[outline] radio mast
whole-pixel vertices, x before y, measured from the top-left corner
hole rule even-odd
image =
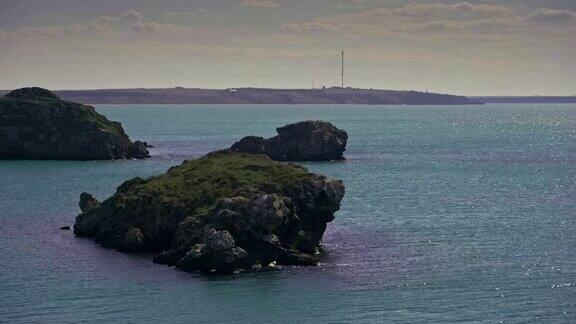
[[[341,88],[344,88],[344,52],[342,49],[341,54]]]

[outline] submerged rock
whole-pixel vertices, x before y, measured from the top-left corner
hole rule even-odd
[[[156,252],[155,262],[179,267],[184,270],[223,273],[246,269],[255,269],[272,264],[298,264],[309,265],[316,264],[321,255],[319,245],[328,222],[333,220],[344,194],[344,187],[341,181],[328,179],[324,176],[313,174],[300,166],[273,162],[267,156],[227,152],[215,152],[197,160],[185,161],[182,165],[170,168],[167,173],[147,179],[135,178],[122,184],[114,195],[99,204],[90,194],[82,194],[80,204],[82,212],[76,219],[73,232],[79,236],[92,237],[103,246],[127,252]]]
[[[255,136],[248,136],[233,144],[230,149],[231,151],[255,154],[265,154],[274,160],[281,161],[320,161],[343,160],[348,137],[346,131],[339,129],[330,123],[321,121],[304,121],[277,128],[277,136],[267,139]]]
[[[132,143],[124,131],[120,123],[111,121],[102,115],[98,114],[93,107],[73,102],[63,101],[55,94],[45,89],[39,88],[23,88],[12,91],[0,99],[0,159],[37,159],[60,160],[104,160],[130,158],[144,158],[149,156],[145,143],[138,141]]]

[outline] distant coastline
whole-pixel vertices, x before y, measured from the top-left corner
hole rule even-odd
[[[236,88],[227,89],[177,88],[143,88],[121,89],[69,90],[53,91],[65,100],[89,104],[254,104],[348,104],[371,105],[471,105],[487,103],[576,103],[576,96],[487,96],[469,97],[425,92],[347,88],[303,89]],[[0,90],[0,95],[6,94],[9,90]]]
[[[482,104],[482,100],[453,95],[412,91],[402,91],[348,88],[298,89],[235,88],[231,89],[204,89],[175,87],[177,88],[152,88],[84,90],[67,90],[53,91],[66,100],[88,104],[351,104],[374,105],[461,105]]]

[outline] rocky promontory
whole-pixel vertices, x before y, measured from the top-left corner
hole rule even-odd
[[[97,113],[93,107],[77,103],[62,100],[55,94],[45,89],[39,88],[23,88],[12,91],[0,99],[0,159],[36,159],[59,160],[103,160],[133,158],[144,158],[149,156],[145,143],[139,141],[131,142],[120,123],[111,121],[102,115]]]
[[[332,221],[344,195],[344,187],[342,182],[311,173],[305,167],[272,161],[267,156],[221,151],[171,168],[164,174],[146,179],[135,178],[125,182],[117,188],[116,193],[102,202],[97,201],[92,195],[85,193],[81,195],[80,206],[82,213],[75,219],[74,232],[77,236],[92,237],[103,246],[126,252],[154,252],[154,262],[174,266],[187,271],[199,271],[211,273],[227,273],[239,270],[251,270],[282,265],[315,265],[321,256],[320,242],[328,222]]]
[[[255,136],[248,136],[233,144],[230,149],[231,151],[255,154],[264,154],[277,161],[325,161],[344,160],[343,152],[345,151],[348,137],[346,131],[339,129],[330,123],[322,121],[304,121],[287,125],[276,129],[278,135],[268,139]]]

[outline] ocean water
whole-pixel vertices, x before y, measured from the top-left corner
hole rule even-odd
[[[234,322],[461,322],[576,322],[576,105],[399,106],[97,106],[97,110],[113,120],[121,121],[130,136],[153,144],[152,159],[136,161],[78,162],[48,161],[0,161],[0,322]],[[323,238],[329,255],[319,267],[287,267],[277,272],[208,277],[154,264],[149,259],[102,248],[58,227],[74,223],[79,194],[87,190],[102,199],[110,195],[120,183],[132,177],[156,175],[181,162],[230,145],[245,135],[273,136],[277,126],[305,119],[323,119],[347,130],[350,137],[345,162],[305,164],[313,171],[344,180],[347,191],[341,210]]]

